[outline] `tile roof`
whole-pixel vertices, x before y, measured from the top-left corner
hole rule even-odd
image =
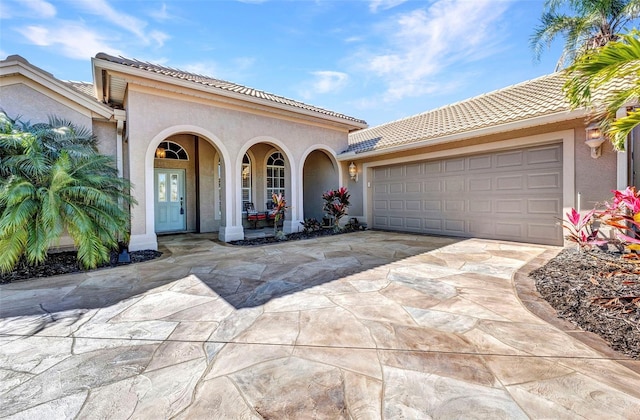
[[[94,87],[93,83],[89,82],[73,81],[61,81],[65,84],[75,90],[87,96],[88,96],[97,101],[96,97],[95,99]]]
[[[344,153],[360,153],[380,150],[421,141],[440,138],[446,136],[547,115],[570,110],[570,106],[564,95],[562,88],[566,80],[564,73],[558,72],[514,85],[410,117],[354,132],[349,135],[349,147]]]
[[[104,53],[98,53],[95,58],[126,66],[196,83],[213,89],[236,93],[251,97],[265,100],[291,107],[349,121],[361,125],[366,125],[366,121],[343,114],[321,108],[252,88],[202,75],[187,72],[172,68],[128,58],[112,56]]]

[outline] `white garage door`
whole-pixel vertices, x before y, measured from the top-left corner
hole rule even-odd
[[[563,244],[562,229],[558,222],[562,211],[562,144],[556,144],[521,149],[451,158],[444,160],[416,162],[373,168],[373,228],[455,236],[499,239],[556,245]]]

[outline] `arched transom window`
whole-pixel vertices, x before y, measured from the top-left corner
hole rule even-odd
[[[156,150],[155,158],[160,159],[168,159],[185,160],[189,160],[187,153],[182,146],[177,143],[170,141],[164,141],[159,144]]]
[[[246,209],[245,204],[251,202],[252,202],[252,193],[251,189],[252,185],[251,162],[249,155],[245,154],[243,158],[241,172],[242,198],[242,209]]]
[[[284,163],[285,163],[283,155],[279,152],[275,152],[268,158],[266,167],[267,175],[266,173],[267,189],[266,191],[267,195],[267,200],[271,200],[272,194],[278,194],[280,193],[284,195],[285,191],[285,168]]]

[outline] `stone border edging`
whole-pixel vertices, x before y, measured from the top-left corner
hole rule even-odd
[[[559,318],[555,310],[540,294],[536,288],[535,281],[527,275],[532,271],[543,266],[560,252],[563,248],[548,249],[527,263],[514,273],[513,277],[515,290],[517,296],[525,307],[536,316],[586,345],[597,351],[607,358],[612,359],[631,370],[640,374],[640,362],[612,349],[608,343],[597,334],[583,330],[578,326],[567,320]]]

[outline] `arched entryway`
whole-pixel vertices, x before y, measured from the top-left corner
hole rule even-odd
[[[224,160],[222,155],[212,142],[205,138],[191,133],[176,133],[162,140],[155,149],[153,169],[153,202],[154,230],[156,234],[163,234],[181,232],[218,232],[223,224],[225,210],[224,177]]]
[[[267,219],[258,223],[248,220],[246,211],[248,206],[258,213],[268,213],[272,202],[272,194],[283,194],[289,206],[295,206],[295,183],[292,177],[292,162],[287,149],[276,139],[265,137],[259,137],[251,140],[238,157],[237,172],[239,191],[238,195],[239,223],[246,229],[269,225],[270,221]],[[291,210],[285,213],[285,231],[291,228]]]
[[[317,149],[310,152],[304,161],[303,170],[303,219],[314,218],[320,222],[324,216],[323,209],[323,202],[322,197],[323,193],[330,189],[339,187],[339,172],[338,165],[334,158],[326,151]]]

